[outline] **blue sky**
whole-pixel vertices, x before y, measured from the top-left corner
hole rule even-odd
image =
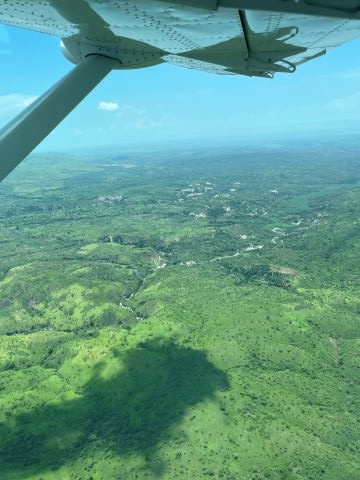
[[[220,76],[164,65],[141,70],[112,72],[70,115],[42,144],[41,150],[61,150],[94,145],[129,145],[140,146],[149,144],[199,140],[211,143],[229,140],[252,141],[262,138],[290,139],[303,135],[332,135],[360,132],[360,68],[359,61],[360,41],[355,41],[330,52],[325,56],[300,67],[295,74],[279,74],[272,80],[231,76]],[[62,55],[57,38],[19,29],[0,26],[0,59],[1,63],[0,100],[0,126],[4,125],[35,97],[43,92],[73,67]]]

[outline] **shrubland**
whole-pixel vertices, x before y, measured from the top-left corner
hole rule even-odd
[[[193,151],[184,156],[175,152],[77,157],[44,154],[32,157],[0,186],[0,468],[2,480],[202,479],[251,480],[356,480],[360,478],[359,445],[360,352],[359,347],[360,161],[352,151],[337,150],[326,155],[311,147],[304,149],[211,152]]]

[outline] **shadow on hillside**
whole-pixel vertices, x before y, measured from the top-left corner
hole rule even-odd
[[[64,463],[97,448],[106,451],[109,461],[111,456],[137,452],[143,455],[150,463],[159,442],[172,438],[176,433],[172,427],[178,424],[189,407],[212,397],[217,389],[224,389],[228,387],[227,376],[207,360],[205,353],[171,343],[165,343],[159,340],[152,340],[135,349],[123,353],[113,352],[125,366],[118,374],[110,378],[105,377],[103,362],[97,365],[90,380],[84,387],[80,397],[63,401],[55,405],[45,405],[27,413],[10,418],[7,423],[0,424],[1,447],[0,452],[0,465],[2,476],[19,471],[24,479],[24,468],[33,474],[40,473],[46,469],[57,469]],[[154,475],[161,475],[162,466],[154,465]]]

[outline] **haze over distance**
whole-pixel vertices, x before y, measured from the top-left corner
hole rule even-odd
[[[178,145],[181,141],[200,142],[213,145],[240,140],[244,142],[279,141],[306,137],[316,139],[360,133],[358,125],[360,113],[360,67],[357,63],[360,41],[353,41],[310,63],[300,66],[295,74],[279,74],[272,80],[234,76],[217,75],[165,65],[144,69],[112,72],[70,115],[43,143],[38,150],[43,151],[65,150],[93,146],[132,146],[146,149],[148,145]],[[34,99],[74,67],[62,56],[57,38],[16,28],[0,26],[0,52],[2,67],[0,93],[0,126],[4,125]]]

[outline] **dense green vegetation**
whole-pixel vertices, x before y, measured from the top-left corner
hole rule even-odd
[[[350,150],[312,148],[213,152],[190,150],[186,153],[156,152],[145,154],[76,156],[34,155],[0,186],[0,480],[121,480],[125,479],[324,480],[358,480],[360,476],[360,321],[359,257],[360,253],[360,157]]]

